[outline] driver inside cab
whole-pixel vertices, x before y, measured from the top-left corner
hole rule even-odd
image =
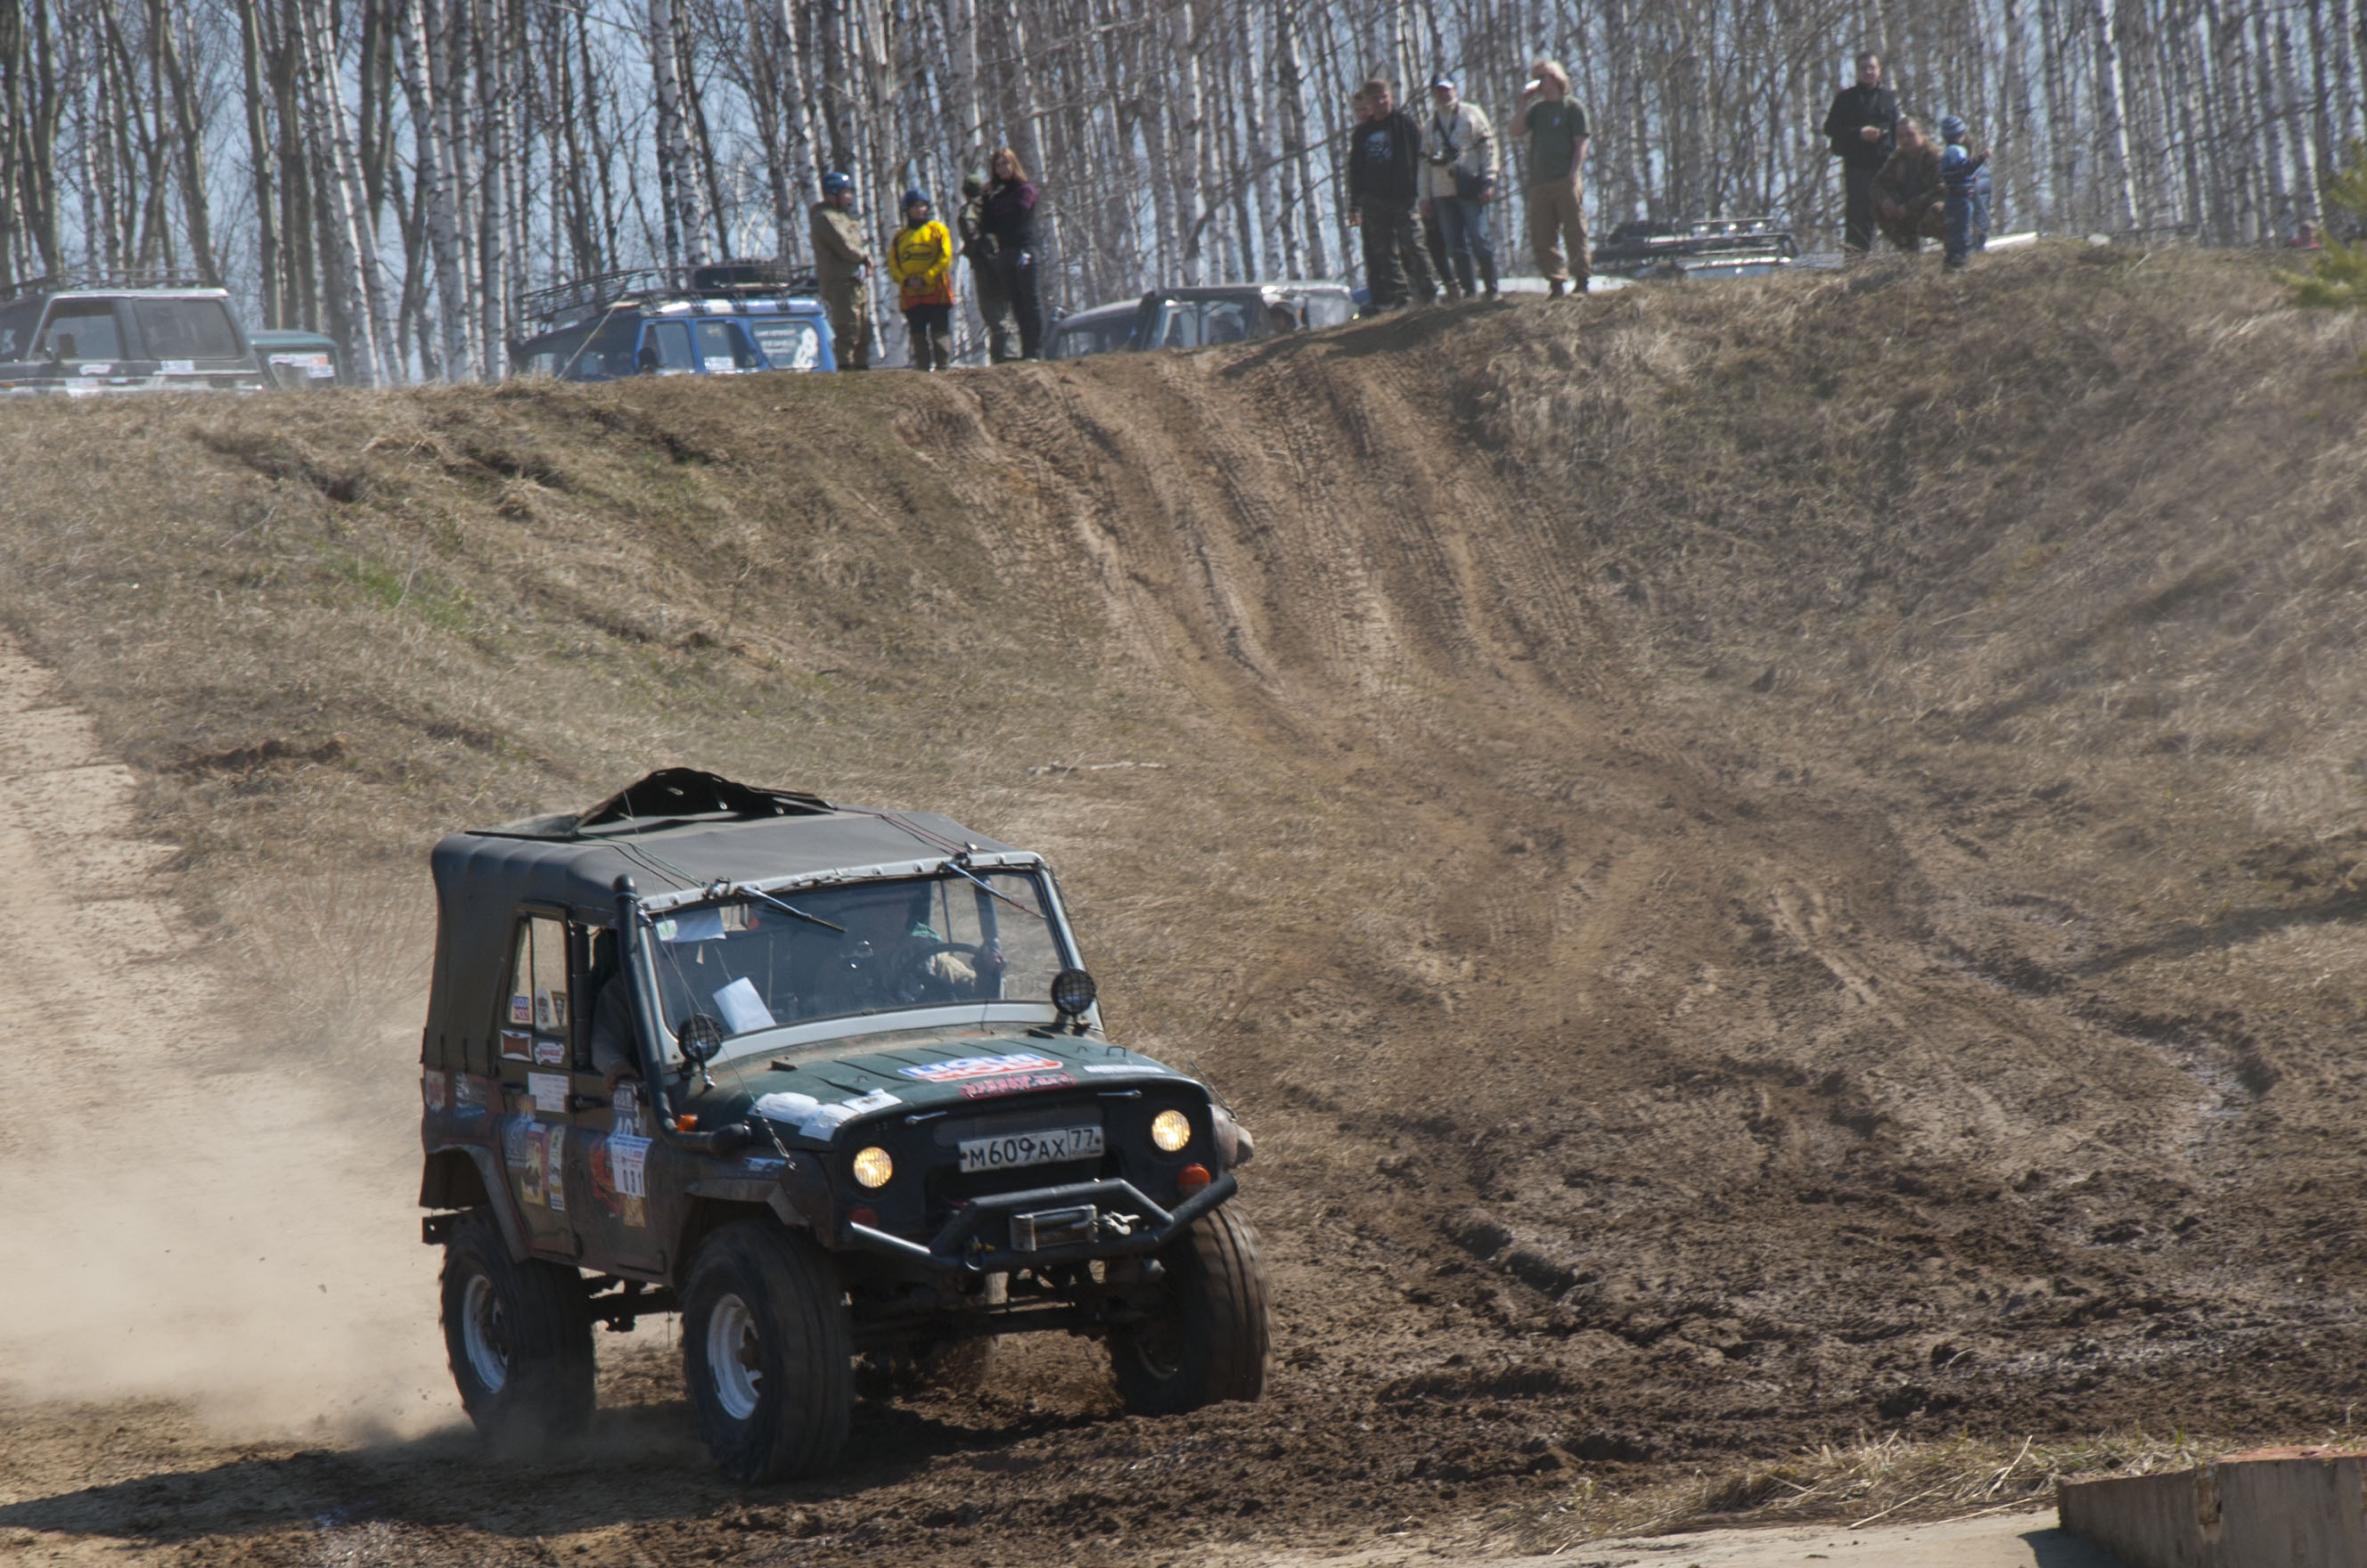
[[[900,890],[867,898],[834,912],[848,933],[841,940],[847,967],[860,976],[855,990],[871,993],[878,1001],[903,1002],[966,998],[979,993],[980,958],[964,946],[952,944],[932,923],[930,906],[935,885],[923,883],[907,891]]]

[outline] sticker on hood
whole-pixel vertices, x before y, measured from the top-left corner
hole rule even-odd
[[[1062,1066],[1058,1060],[1030,1052],[1006,1055],[967,1057],[921,1066],[908,1066],[898,1069],[901,1076],[931,1083],[947,1083],[1019,1071],[1057,1069]]]

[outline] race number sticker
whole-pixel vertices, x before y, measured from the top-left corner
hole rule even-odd
[[[564,1176],[564,1153],[567,1133],[566,1126],[549,1128],[547,1148],[547,1184],[548,1204],[553,1213],[561,1213],[566,1212]]]
[[[650,1139],[613,1134],[607,1142],[618,1195],[629,1199],[646,1198],[645,1166]]]

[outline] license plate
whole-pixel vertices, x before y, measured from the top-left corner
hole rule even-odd
[[[1104,1148],[1103,1129],[1096,1124],[1064,1128],[1044,1129],[962,1141],[958,1145],[959,1168],[965,1174],[1065,1162],[1102,1156]]]

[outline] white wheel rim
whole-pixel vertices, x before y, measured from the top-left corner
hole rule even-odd
[[[763,1389],[760,1346],[754,1315],[738,1294],[726,1293],[719,1298],[709,1314],[707,1337],[707,1357],[711,1384],[722,1409],[734,1420],[746,1420],[755,1414]]]
[[[464,1349],[474,1377],[488,1393],[499,1392],[506,1382],[508,1357],[506,1325],[498,1295],[490,1280],[482,1274],[472,1274],[467,1284],[462,1318]]]

